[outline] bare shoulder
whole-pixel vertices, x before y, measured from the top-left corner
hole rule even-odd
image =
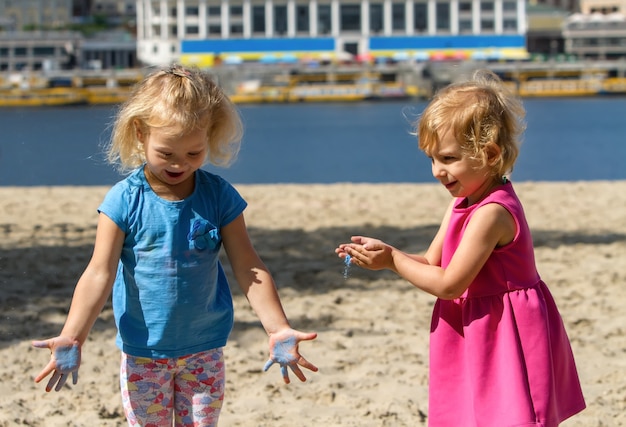
[[[517,229],[516,223],[511,213],[505,207],[498,203],[487,203],[476,210],[468,227],[472,227],[476,232],[490,236],[490,240],[495,241],[498,247],[504,246],[512,241],[516,235]]]

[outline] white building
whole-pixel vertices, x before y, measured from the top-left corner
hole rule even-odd
[[[572,15],[566,20],[563,31],[565,42],[565,51],[582,59],[611,60],[626,58],[626,16],[616,11],[606,15],[596,12],[588,15],[578,14]]]
[[[569,16],[564,25],[563,32],[565,43],[565,51],[582,59],[596,59],[605,60],[626,59],[626,0],[582,0],[580,6],[581,12]]]
[[[177,61],[209,68],[218,58],[223,61],[292,61],[305,57],[315,59],[340,59],[348,55],[391,58],[396,60],[408,58],[424,59],[438,57],[512,59],[526,58],[526,17],[525,0],[137,0],[137,52],[139,60],[150,65],[162,65]]]

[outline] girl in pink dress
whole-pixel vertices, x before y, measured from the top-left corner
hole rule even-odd
[[[512,169],[518,154],[519,138],[524,129],[524,110],[520,101],[511,95],[492,72],[482,70],[476,73],[471,81],[453,84],[441,90],[423,112],[417,127],[419,146],[432,161],[432,174],[454,196],[438,232],[423,256],[406,253],[379,240],[362,236],[352,236],[351,243],[341,244],[336,250],[337,254],[351,263],[371,270],[390,269],[415,286],[437,297],[432,318],[430,342],[429,421],[430,427],[459,427],[554,426],[584,409],[585,405],[570,344],[560,315],[551,294],[536,269],[532,239],[521,204],[507,175]]]

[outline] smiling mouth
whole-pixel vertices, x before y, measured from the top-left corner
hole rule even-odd
[[[456,181],[452,182],[450,182],[443,185],[449,190],[455,186],[456,185]]]
[[[174,172],[166,171],[167,176],[171,178],[177,178],[183,175],[183,172]]]

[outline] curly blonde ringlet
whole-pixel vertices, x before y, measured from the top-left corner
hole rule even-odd
[[[419,148],[430,156],[446,132],[452,131],[462,150],[482,166],[489,165],[494,176],[503,176],[511,173],[519,152],[521,137],[525,129],[525,111],[521,101],[505,87],[499,77],[489,70],[477,70],[473,75],[471,80],[452,84],[437,92],[418,120],[417,131]],[[495,160],[489,160],[489,148],[493,143],[499,147],[499,154]]]
[[[243,127],[240,115],[234,105],[210,75],[196,68],[188,68],[178,65],[154,72],[136,85],[127,101],[121,105],[113,125],[111,139],[107,151],[108,160],[119,166],[120,170],[126,172],[142,165],[145,161],[143,146],[138,139],[137,130],[147,136],[151,129],[158,128],[166,131],[171,130],[173,135],[184,135],[208,124],[207,136],[208,152],[206,161],[218,166],[229,166],[237,156],[243,134]]]

